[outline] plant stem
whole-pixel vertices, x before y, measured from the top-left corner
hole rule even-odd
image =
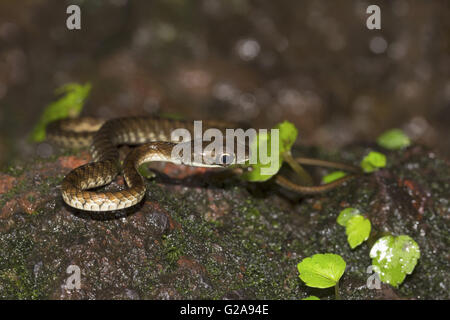
[[[336,300],[341,300],[341,298],[339,292],[339,281],[338,281],[335,286],[335,296]]]
[[[313,185],[313,181],[311,177],[306,171],[292,156],[289,150],[288,152],[283,152],[282,155],[283,158],[293,170],[297,173],[300,178],[301,184],[305,186],[309,186]]]

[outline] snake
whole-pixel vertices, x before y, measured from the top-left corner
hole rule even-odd
[[[138,169],[142,164],[153,161],[168,162],[198,167],[244,167],[249,157],[248,147],[245,151],[244,158],[239,161],[233,158],[232,151],[226,150],[212,154],[216,150],[204,151],[208,148],[201,148],[200,152],[191,147],[191,156],[187,159],[181,155],[174,156],[174,148],[181,143],[188,143],[192,145],[190,141],[181,141],[172,139],[171,133],[176,129],[184,128],[194,136],[194,123],[190,121],[151,117],[124,117],[107,120],[98,118],[83,117],[56,120],[47,125],[46,132],[47,139],[60,145],[78,148],[88,146],[93,161],[74,169],[65,176],[61,184],[61,194],[64,201],[69,206],[80,210],[96,212],[101,211],[113,211],[131,207],[141,202],[146,193],[146,184],[143,176],[139,173]],[[275,182],[286,189],[302,194],[315,194],[328,191],[344,183],[356,175],[349,175],[327,184],[316,186],[307,186],[294,183],[280,175],[275,175]],[[340,168],[353,172],[358,172],[357,168],[349,165],[308,158],[295,158],[301,164]],[[123,190],[102,192],[94,189],[110,184],[121,172],[128,188]],[[230,128],[230,123],[219,121],[202,121],[203,129],[214,128],[225,132],[225,128]],[[119,145],[137,146],[130,151],[121,166],[119,158]],[[212,163],[203,161],[207,156],[219,160]]]

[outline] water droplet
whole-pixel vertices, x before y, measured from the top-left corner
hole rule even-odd
[[[237,42],[236,49],[237,53],[242,60],[248,61],[252,60],[259,54],[260,50],[260,46],[259,44],[256,40],[252,39],[244,39]]]
[[[41,143],[37,146],[36,151],[36,152],[39,157],[46,158],[50,157],[53,153],[53,148],[50,144],[46,143]]]
[[[379,54],[384,53],[388,47],[388,43],[387,42],[384,38],[380,36],[376,36],[371,39],[370,42],[369,46],[371,51],[374,53]]]

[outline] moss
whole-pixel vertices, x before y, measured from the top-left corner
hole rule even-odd
[[[33,195],[28,195],[27,198],[28,201],[32,203],[34,203],[36,199],[35,198]]]
[[[64,177],[63,175],[54,175],[56,176],[47,177],[38,185],[37,190],[40,194],[47,194],[52,190],[58,185],[60,184]]]
[[[14,177],[18,177],[22,175],[26,169],[25,165],[16,163],[16,164],[8,166],[3,170],[5,173],[10,175]]]
[[[0,297],[3,299],[42,299],[47,297],[49,293],[49,287],[54,279],[51,277],[52,273],[47,273],[43,270],[34,272],[32,267],[29,262],[35,243],[26,236],[22,237],[13,239],[14,238],[1,239],[2,243],[4,249],[0,253]]]
[[[172,237],[164,237],[163,240],[163,248],[165,257],[169,264],[173,264],[176,263],[183,253],[183,249],[178,247],[174,244],[172,244]]]
[[[444,298],[449,295],[444,289],[448,281],[444,270],[448,265],[445,255],[435,254],[436,250],[443,253],[449,245],[450,233],[445,218],[449,211],[448,195],[450,189],[446,180],[450,174],[447,164],[439,159],[428,159],[423,152],[407,157],[400,151],[386,154],[392,169],[385,169],[373,175],[367,175],[325,195],[291,198],[289,194],[282,195],[276,187],[266,184],[250,185],[231,180],[220,181],[220,188],[209,180],[195,180],[202,186],[193,188],[161,183],[157,178],[148,182],[147,202],[153,203],[162,216],[169,216],[175,227],[170,230],[163,228],[164,234],[149,231],[144,221],[154,212],[142,211],[123,219],[93,220],[77,215],[61,215],[62,202],[59,198],[52,204],[36,209],[37,216],[19,215],[11,217],[15,225],[9,234],[0,234],[0,241],[7,249],[0,253],[0,270],[4,270],[0,282],[7,297],[46,297],[61,285],[55,274],[65,275],[63,266],[56,267],[53,261],[60,256],[71,260],[66,251],[67,245],[74,245],[100,257],[105,256],[112,262],[118,256],[125,264],[118,267],[127,277],[122,280],[115,279],[114,286],[132,288],[138,291],[141,298],[161,298],[161,294],[187,299],[235,297],[233,293],[248,299],[299,299],[313,293],[323,299],[333,298],[333,291],[313,292],[299,281],[296,265],[303,258],[317,253],[330,252],[341,255],[349,267],[342,279],[341,294],[345,299],[376,298],[380,291],[363,288],[368,277],[366,271],[371,262],[368,254],[370,247],[366,242],[354,250],[348,246],[345,233],[336,223],[337,214],[346,206],[355,207],[368,216],[381,231],[408,234],[418,242],[423,254],[415,271],[395,293],[402,297]],[[92,282],[90,294],[107,296],[109,274],[97,274],[101,259],[89,269],[88,277],[102,279],[101,283]],[[56,188],[63,176],[56,173],[52,176],[41,175],[40,185],[35,189],[42,194],[59,194]],[[405,186],[398,186],[401,179],[413,180],[422,193],[417,196]],[[420,218],[411,201],[419,201],[431,192]],[[27,183],[10,191],[8,198],[27,193],[32,186]],[[205,212],[211,212],[211,203],[219,206],[220,214],[212,221],[205,220]],[[38,285],[32,266],[36,264],[37,255],[43,262]],[[145,249],[135,252],[134,237],[142,239]],[[364,147],[345,157],[356,159],[367,151]],[[179,266],[177,262],[184,257],[194,262]],[[146,256],[144,263],[135,257]],[[89,243],[97,244],[95,253]],[[395,210],[400,203],[404,210]],[[313,157],[318,154],[303,152]],[[45,244],[52,243],[50,251]]]
[[[28,186],[26,181],[24,180],[19,180],[16,184],[5,193],[1,194],[0,197],[0,207],[3,207],[6,203],[7,202],[17,196],[22,194],[23,192],[27,190]]]

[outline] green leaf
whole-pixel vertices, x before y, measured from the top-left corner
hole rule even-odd
[[[340,213],[337,219],[337,223],[340,225],[345,227],[347,224],[348,220],[357,215],[359,215],[359,210],[351,207],[348,208],[344,209],[340,212]]]
[[[61,98],[56,101],[49,104],[45,109],[38,122],[35,126],[30,137],[30,141],[39,142],[45,140],[45,129],[48,123],[60,119],[78,116],[82,109],[85,101],[91,89],[91,84],[87,83],[84,85],[73,83],[69,83],[57,89],[55,93],[59,95],[64,94]]]
[[[271,154],[271,139],[269,133],[259,133],[256,138],[252,143],[250,147],[251,153],[258,155],[258,163],[250,165],[249,170],[245,172],[240,177],[245,180],[254,182],[261,181],[265,181],[271,178],[271,175],[264,175],[261,170],[265,168],[270,168],[271,163],[266,164],[260,163],[259,154],[259,146],[263,144],[267,144],[267,151],[269,158]],[[276,157],[280,160],[277,166],[276,166],[278,171],[281,166],[281,157]]]
[[[318,288],[328,288],[336,285],[343,274],[345,270],[346,264],[340,255],[332,254],[328,253],[326,254],[317,254],[302,260],[297,266],[300,279],[304,281],[307,286]]]
[[[322,183],[327,184],[339,179],[347,175],[344,171],[334,171],[327,175],[322,178]]]
[[[302,300],[321,300],[316,296],[310,295],[312,296],[309,296],[305,298],[301,299]]]
[[[347,239],[350,246],[353,249],[358,246],[363,242],[367,240],[370,234],[371,228],[371,224],[369,220],[365,218],[361,215],[357,215],[352,217],[347,221],[346,228]]]
[[[257,181],[266,181],[276,174],[281,167],[283,161],[282,154],[284,152],[289,152],[296,140],[298,132],[295,126],[291,122],[285,121],[278,124],[273,128],[278,130],[279,138],[278,143],[274,142],[275,150],[272,150],[272,138],[272,132],[260,132],[250,147],[251,151],[251,154],[258,155],[258,163],[252,164],[250,170],[241,175],[244,180],[256,182]],[[267,156],[275,161],[270,161],[266,164],[262,163],[259,157],[259,147],[265,143],[267,146]],[[268,170],[271,174],[266,174]]]
[[[279,129],[279,137],[280,153],[282,153],[290,150],[294,144],[296,140],[298,135],[298,131],[294,124],[288,121],[284,121],[284,122],[278,124],[273,128],[275,129]]]
[[[155,177],[155,173],[149,167],[144,164],[143,164],[137,168],[138,171],[140,175],[141,175],[147,179],[149,180]]]
[[[361,166],[364,172],[369,173],[378,170],[378,169],[386,166],[386,157],[384,154],[377,152],[371,151],[361,162]]]
[[[396,237],[390,236],[386,236],[379,239],[377,241],[371,249],[370,254],[374,271],[378,273],[382,281],[396,287],[403,282],[407,274],[411,274],[415,267],[420,256],[420,250],[418,244],[410,237],[406,235],[401,235]]]
[[[401,149],[407,147],[411,144],[411,142],[409,138],[402,130],[398,129],[392,129],[387,131],[381,135],[377,138],[377,143],[382,147],[392,150]]]

